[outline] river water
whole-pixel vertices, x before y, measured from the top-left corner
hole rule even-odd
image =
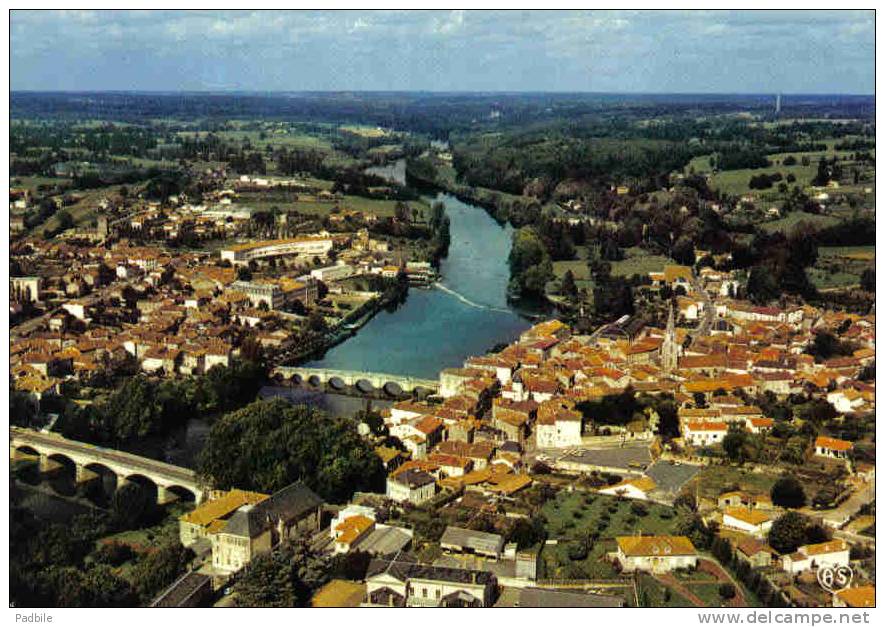
[[[411,288],[406,302],[393,311],[381,311],[353,337],[327,351],[323,357],[304,365],[311,367],[382,372],[435,379],[442,368],[460,366],[467,356],[483,354],[497,344],[511,342],[532,323],[507,303],[507,287],[509,279],[508,257],[511,245],[512,227],[499,225],[481,208],[463,202],[451,195],[441,192],[423,198],[426,202],[441,201],[450,220],[451,242],[448,255],[440,264],[440,284],[431,289]],[[405,162],[400,160],[390,165],[372,168],[366,171],[400,182],[405,182]]]

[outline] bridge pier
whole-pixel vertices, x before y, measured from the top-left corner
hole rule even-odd
[[[44,453],[39,453],[39,469],[40,473],[45,474],[50,473],[58,469],[58,463],[51,460],[48,455]]]
[[[88,469],[85,464],[75,464],[75,480],[77,484],[82,484],[90,482],[99,477],[98,473]]]
[[[178,496],[173,492],[169,490],[165,487],[157,484],[157,505],[165,505],[173,502],[178,500]]]

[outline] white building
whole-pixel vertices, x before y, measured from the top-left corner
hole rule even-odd
[[[839,413],[851,413],[863,406],[865,402],[861,393],[853,389],[845,389],[831,392],[827,394],[827,400]]]
[[[387,478],[386,496],[392,500],[399,502],[408,502],[414,505],[419,505],[430,499],[435,495],[436,483],[433,476],[426,472],[412,468],[408,468],[397,472]]]
[[[844,540],[837,539],[823,543],[800,546],[796,552],[782,557],[782,567],[787,573],[796,574],[808,570],[823,567],[829,567],[848,566],[850,561],[848,544]]]
[[[354,268],[346,264],[341,264],[311,270],[310,276],[315,279],[326,283],[346,279],[354,274]]]
[[[772,525],[772,520],[769,514],[759,509],[752,509],[741,506],[726,507],[723,513],[722,526],[747,533],[757,537],[763,537],[768,533]]]
[[[683,427],[683,437],[686,443],[695,446],[710,446],[721,443],[728,431],[728,423],[720,421],[705,421],[703,422],[686,422]]]
[[[608,495],[641,500],[648,500],[648,494],[656,488],[656,483],[650,477],[644,476],[643,477],[627,479],[613,485],[598,490],[599,493]]]
[[[289,255],[324,256],[334,247],[334,240],[330,237],[302,237],[296,238],[251,242],[232,246],[220,251],[221,259],[229,261],[235,265],[246,265],[250,260]]]
[[[484,571],[439,567],[403,560],[375,560],[370,565],[366,576],[367,594],[367,603],[372,606],[405,607],[491,607],[495,600],[497,581],[493,574]]]
[[[849,441],[823,436],[818,436],[815,441],[814,447],[815,455],[835,459],[847,459],[849,454],[853,449],[853,443]]]
[[[543,416],[539,415],[534,428],[535,432],[536,444],[538,448],[561,448],[581,445],[582,423],[581,413],[569,410],[562,410],[550,415]]]

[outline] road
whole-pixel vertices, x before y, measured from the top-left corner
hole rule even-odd
[[[875,539],[867,536],[840,529],[843,525],[865,505],[872,502],[875,498],[875,487],[873,483],[863,483],[844,501],[835,508],[830,510],[816,510],[809,508],[803,508],[802,512],[813,518],[820,520],[830,527],[836,529],[833,536],[854,542],[858,542],[875,545]]]
[[[698,278],[693,273],[691,282],[693,290],[704,300],[704,314],[702,319],[695,331],[692,337],[704,337],[711,333],[715,312],[715,304],[701,284]]]

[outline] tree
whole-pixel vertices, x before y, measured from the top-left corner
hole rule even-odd
[[[825,186],[830,179],[830,173],[826,158],[825,156],[821,156],[819,160],[817,172],[812,182],[812,185],[817,186]]]
[[[327,330],[327,326],[324,315],[317,309],[313,309],[308,316],[307,326],[310,331],[317,333],[323,333]]]
[[[752,266],[747,283],[747,295],[749,299],[758,304],[764,304],[769,302],[778,298],[781,292],[770,270],[762,266]]]
[[[111,515],[114,526],[119,529],[136,529],[154,523],[161,513],[152,494],[137,484],[131,483],[124,483],[115,491],[111,507]]]
[[[355,421],[339,416],[329,416],[314,408],[303,405],[293,405],[282,399],[256,401],[239,410],[226,414],[213,424],[206,444],[198,459],[199,472],[220,489],[239,488],[271,493],[299,479],[330,502],[344,502],[357,490],[371,491],[383,489],[385,473],[379,457],[369,445],[357,434]]]
[[[872,268],[867,268],[862,272],[860,280],[860,284],[862,289],[869,292],[874,293],[875,291],[875,270]]]
[[[562,279],[561,294],[572,300],[577,296],[577,287],[575,281],[573,272],[571,270],[567,270]]]
[[[672,248],[671,257],[680,264],[688,266],[694,265],[695,261],[695,257],[694,246],[690,238],[686,237],[681,237]]]
[[[552,263],[544,245],[536,230],[531,227],[522,227],[514,232],[512,245],[508,260],[510,268],[512,286],[517,293],[529,296],[539,296],[543,294],[545,285],[552,277]]]
[[[824,361],[832,357],[837,356],[851,355],[855,349],[855,346],[849,342],[841,342],[834,334],[827,331],[817,331],[815,335],[814,339],[810,346],[806,349],[806,353],[813,355],[819,361]]]
[[[795,477],[787,475],[780,478],[773,484],[770,495],[774,505],[790,508],[798,508],[804,506],[806,501],[806,496],[802,485]]]
[[[748,441],[748,433],[742,427],[738,427],[731,426],[724,437],[722,443],[722,447],[731,461],[744,461],[745,455],[744,449]]]
[[[526,549],[544,541],[546,537],[545,524],[543,519],[539,516],[533,516],[529,519],[521,518],[515,520],[510,528],[508,535],[508,542],[516,542],[519,549]]]
[[[723,583],[718,587],[719,596],[724,600],[729,600],[735,597],[736,593],[736,590],[734,585],[730,583]]]
[[[187,568],[194,556],[194,552],[190,549],[182,546],[176,541],[168,544],[148,553],[137,562],[131,572],[131,580],[134,588],[143,602],[146,603],[181,575]]]
[[[26,393],[15,389],[10,385],[9,394],[9,410],[10,422],[15,425],[25,427],[30,427],[37,413],[37,405],[31,397]]]
[[[241,607],[293,607],[304,606],[308,598],[307,592],[295,576],[291,553],[286,550],[277,550],[270,553],[259,555],[251,561],[234,587],[237,594],[237,605]]]
[[[59,229],[63,231],[69,229],[73,227],[75,223],[73,218],[69,211],[65,209],[63,209],[56,214],[59,224]]]
[[[411,212],[408,205],[401,201],[397,201],[394,208],[395,214],[396,219],[401,222],[406,222],[410,220]]]
[[[264,554],[251,561],[234,587],[237,594],[237,605],[241,607],[301,607],[306,606],[313,593],[328,581],[330,571],[342,572],[341,562],[330,562],[327,556],[317,553],[311,548],[310,539],[306,536],[299,536],[290,543],[282,546],[270,553]],[[351,570],[359,569],[359,564],[351,564]]]
[[[774,521],[768,536],[769,544],[776,550],[782,554],[792,553],[800,546],[806,544],[824,542],[830,539],[831,535],[827,529],[812,521],[806,516],[795,511],[790,511]]]
[[[102,413],[109,420],[112,434],[117,441],[123,442],[135,439],[143,439],[162,430],[162,418],[155,394],[156,390],[155,384],[146,377],[140,375],[125,381],[121,387],[111,395],[105,405]]]
[[[245,266],[239,266],[236,271],[237,279],[243,281],[251,281],[253,276],[251,271],[249,267]]]

